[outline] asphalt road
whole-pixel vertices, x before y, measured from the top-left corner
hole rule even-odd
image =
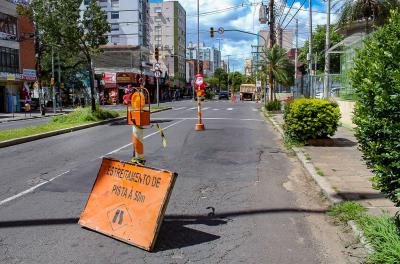
[[[154,134],[155,129],[146,129],[145,151],[147,165],[177,172],[178,176],[154,252],[150,253],[80,227],[77,223],[96,177],[103,155],[129,161],[131,154],[131,128],[122,122],[88,129],[7,148],[0,149],[0,263],[205,263],[343,263],[338,256],[331,256],[323,234],[319,235],[308,218],[315,215],[319,217],[324,212],[314,200],[302,205],[299,199],[306,191],[294,187],[291,178],[294,174],[301,179],[305,175],[282,148],[272,127],[264,122],[254,103],[204,102],[204,121],[207,130],[203,132],[194,131],[196,115],[194,102],[174,102],[174,110],[153,114],[153,120],[160,123],[165,129],[168,145],[166,149],[162,147],[160,135]],[[211,210],[206,207],[215,208],[215,216],[208,216]]]

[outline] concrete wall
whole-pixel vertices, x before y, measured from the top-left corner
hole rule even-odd
[[[341,118],[340,122],[346,127],[349,127],[354,128],[355,126],[352,121],[353,113],[355,105],[355,103],[354,101],[336,100],[339,106],[341,114]]]

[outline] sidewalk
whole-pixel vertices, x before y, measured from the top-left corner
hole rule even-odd
[[[301,147],[300,149],[304,154],[308,162],[313,164],[319,177],[323,177],[336,193],[336,195],[344,200],[349,200],[358,202],[369,209],[370,213],[375,215],[379,214],[384,210],[388,210],[393,216],[398,210],[392,202],[384,197],[380,192],[373,189],[372,184],[369,179],[374,176],[367,168],[362,158],[362,154],[357,148],[358,146],[357,141],[352,130],[340,126],[335,136],[333,137],[334,145],[330,147],[310,146]],[[278,124],[283,126],[283,114],[275,114],[270,117]]]
[[[52,116],[64,114],[69,111],[63,112],[57,112],[57,114],[55,114],[52,112],[46,112],[46,115],[44,116],[41,115],[40,112],[35,112],[37,111],[30,113],[5,113],[0,113],[0,123],[3,123],[7,122],[24,120],[40,118],[52,117]]]

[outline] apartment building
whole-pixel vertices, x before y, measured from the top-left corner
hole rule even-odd
[[[166,1],[162,2],[158,2],[150,3],[149,8],[151,32],[150,30],[151,47],[152,53],[157,47],[159,50],[160,56],[159,60],[164,76],[168,76],[173,82],[174,87],[184,88],[186,76],[186,62],[185,58],[186,50],[186,11],[180,4],[178,1]],[[150,61],[155,64],[156,61],[154,56],[151,56]]]
[[[216,69],[222,66],[220,65],[219,65],[221,61],[221,52],[217,49],[213,47],[207,47],[204,43],[200,43],[199,48],[199,60],[204,62],[203,69],[203,73],[206,75],[213,75]],[[191,43],[189,43],[189,44],[186,51],[186,57],[188,60],[197,59],[197,44]]]
[[[16,5],[19,1],[14,0],[12,1],[0,0],[0,112],[18,112],[22,110],[25,100],[29,100],[32,92],[33,84],[36,80],[34,41],[34,30],[33,25],[30,21],[23,17],[18,16],[16,10]]]

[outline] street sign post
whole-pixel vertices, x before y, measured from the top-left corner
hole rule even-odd
[[[133,163],[119,161],[108,158],[104,158],[97,177],[84,210],[80,216],[79,224],[87,228],[146,250],[151,251],[154,246],[177,175],[176,173],[138,165]]]
[[[221,36],[225,31],[223,27],[222,27],[221,26],[218,30],[218,32]]]

